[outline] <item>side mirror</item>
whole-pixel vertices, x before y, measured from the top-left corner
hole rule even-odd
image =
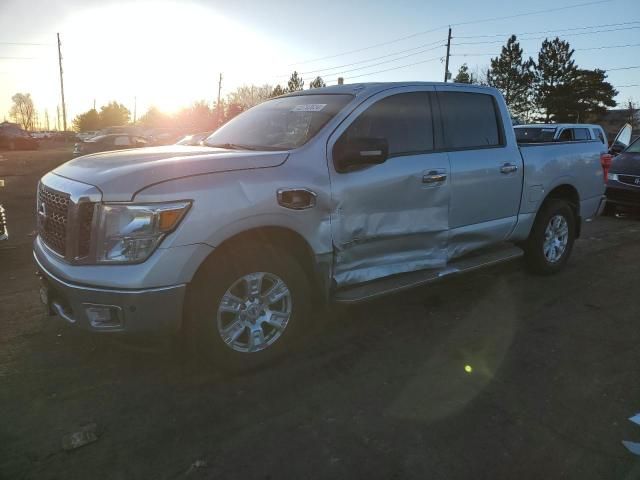
[[[333,156],[337,171],[347,171],[350,167],[380,164],[384,163],[388,157],[388,141],[383,138],[377,138],[364,137],[360,138],[353,138],[346,141],[339,140],[334,147]]]
[[[611,147],[610,149],[610,153],[613,155],[617,155],[621,153],[625,148],[625,146],[618,143],[614,143]]]

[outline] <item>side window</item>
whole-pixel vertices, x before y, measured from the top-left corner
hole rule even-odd
[[[503,144],[502,128],[493,97],[487,94],[460,92],[447,92],[438,93],[446,146],[453,149],[477,148],[499,146]]]
[[[575,128],[574,131],[574,140],[579,141],[587,140],[591,140],[591,137],[588,129],[586,128]]]
[[[114,143],[115,146],[130,146],[131,144],[128,136],[119,136],[115,138]]]
[[[571,141],[573,140],[572,129],[567,128],[562,131],[558,139],[558,141]]]
[[[601,129],[597,128],[593,130],[594,133],[596,138],[602,143],[605,145],[607,145],[604,135]]]
[[[387,140],[389,145],[389,156],[394,156],[434,150],[433,125],[429,100],[428,92],[411,92],[393,95],[385,98],[375,103],[366,110],[347,128],[338,141],[339,143],[348,142],[352,139],[361,138],[383,138]]]

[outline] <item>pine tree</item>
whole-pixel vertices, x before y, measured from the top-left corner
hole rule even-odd
[[[317,88],[321,88],[326,87],[326,84],[323,79],[319,76],[317,76],[314,80],[310,82],[309,87],[310,89]]]
[[[491,66],[487,73],[487,83],[501,91],[512,114],[518,116],[528,117],[532,109],[532,93],[533,75],[532,71],[533,63],[531,59],[523,61],[523,51],[515,35],[512,35],[502,49],[500,56],[491,59]]]
[[[303,90],[304,86],[304,82],[303,80],[296,71],[294,71],[291,76],[288,82],[288,88],[287,92],[293,92]]]
[[[471,84],[476,83],[476,79],[472,72],[470,74],[468,66],[465,62],[464,64],[460,66],[457,74],[453,81],[456,83],[462,83]]]
[[[557,122],[569,122],[584,123],[593,121],[605,113],[608,107],[614,107],[618,104],[614,99],[618,92],[614,88],[606,79],[606,73],[602,70],[588,70],[576,68],[563,84],[558,85],[553,88],[547,98],[548,103],[547,114]]]
[[[270,95],[271,98],[277,97],[285,94],[286,93],[287,93],[285,89],[283,89],[280,85],[276,85],[273,89]]]
[[[576,78],[576,68],[575,63],[572,58],[574,52],[567,41],[562,41],[557,36],[554,40],[544,39],[538,56],[538,60],[534,67],[535,97],[535,101],[538,108],[543,114],[543,117],[546,122],[550,121],[553,115],[554,105],[558,98],[557,89],[571,83]]]

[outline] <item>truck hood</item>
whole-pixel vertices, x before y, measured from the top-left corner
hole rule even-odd
[[[174,179],[197,175],[219,172],[275,167],[284,163],[288,156],[288,152],[278,152],[238,151],[215,148],[171,145],[171,146],[132,149],[92,154],[76,158],[52,170],[54,174],[95,186],[103,192],[103,199],[113,201],[127,201],[132,199],[135,193],[150,185]]]

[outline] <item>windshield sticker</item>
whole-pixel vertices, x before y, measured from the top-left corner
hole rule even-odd
[[[297,105],[290,111],[299,112],[317,112],[322,110],[327,104],[300,104],[302,105]]]

